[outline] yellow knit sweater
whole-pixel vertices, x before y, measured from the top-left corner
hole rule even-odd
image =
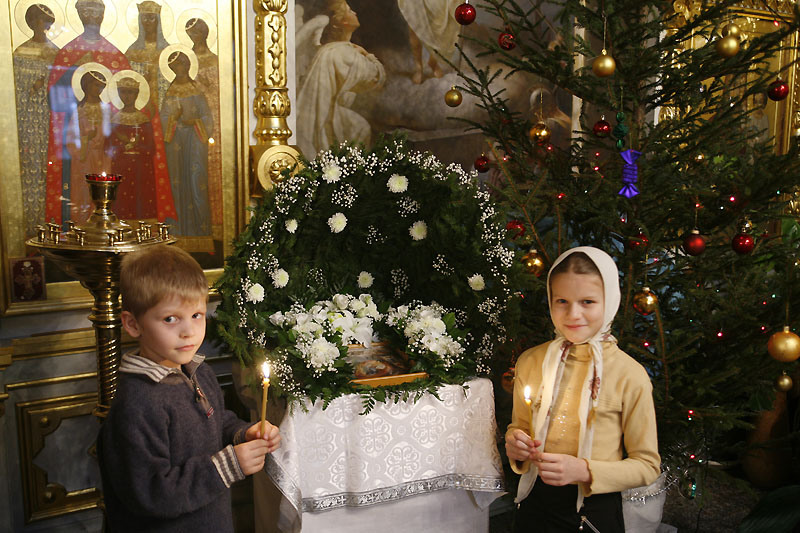
[[[657,431],[650,379],[642,366],[612,343],[603,342],[603,374],[594,422],[594,434],[591,458],[587,460],[592,479],[591,484],[584,484],[584,495],[615,492],[652,483],[660,473],[660,458],[657,446]],[[560,389],[554,404],[547,439],[544,446],[544,452],[576,455],[578,447],[578,430],[577,411],[580,400],[580,385],[585,377],[590,357],[589,344],[573,346],[566,363]],[[534,395],[538,393],[541,380],[541,370],[548,343],[524,351],[516,363],[512,420],[506,435],[517,428],[528,434],[531,412],[524,400],[523,389],[529,384]],[[530,464],[511,461],[512,469],[520,475],[528,470]]]

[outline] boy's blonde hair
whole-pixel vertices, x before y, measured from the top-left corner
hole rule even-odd
[[[122,310],[131,312],[135,317],[139,317],[166,298],[176,297],[184,301],[191,301],[201,298],[208,298],[208,284],[202,269],[195,259],[185,251],[173,245],[160,244],[151,246],[125,256],[122,261],[120,275],[120,290],[122,298]]]

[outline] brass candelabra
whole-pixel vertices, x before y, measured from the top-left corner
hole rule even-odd
[[[175,243],[175,239],[170,237],[168,225],[164,223],[151,224],[145,221],[136,221],[136,227],[118,218],[111,209],[121,178],[118,174],[88,174],[86,178],[95,210],[81,227],[68,220],[66,232],[59,224],[51,223],[38,227],[37,237],[27,240],[26,244],[36,249],[89,290],[95,300],[89,317],[95,330],[97,346],[98,382],[98,405],[93,413],[103,419],[109,410],[116,391],[118,367],[121,355],[121,309],[119,285],[119,269],[123,255],[150,245]]]

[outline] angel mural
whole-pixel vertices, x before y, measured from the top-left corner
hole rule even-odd
[[[311,159],[319,150],[328,148],[334,142],[348,140],[369,143],[371,136],[371,128],[369,122],[351,107],[357,93],[379,89],[385,81],[384,67],[379,60],[360,46],[350,42],[352,34],[360,25],[357,15],[345,0],[327,0],[325,14],[317,16],[311,24],[318,28],[321,21],[328,19],[319,36],[319,45],[300,88],[298,99],[298,123],[303,125],[298,134],[298,145],[303,153]],[[302,35],[314,35],[307,31]]]
[[[352,15],[358,22],[347,38],[349,43],[368,51],[382,67],[382,81],[337,93],[335,98],[316,100],[309,97],[326,84],[318,79],[311,83],[312,68],[323,55],[323,28],[330,33],[332,25],[342,30],[341,21],[333,20],[336,6],[343,9],[343,0],[296,0],[296,48],[298,100],[297,110],[296,143],[306,155],[311,156],[334,140],[342,140],[342,134],[329,135],[333,107],[355,118],[362,127],[343,131],[352,139],[370,141],[379,133],[403,130],[417,149],[431,151],[444,161],[461,163],[465,168],[472,168],[476,155],[489,150],[480,133],[465,132],[464,124],[453,119],[464,119],[480,122],[486,119],[485,113],[467,93],[461,106],[452,109],[445,104],[444,95],[453,86],[461,83],[456,72],[441,58],[447,58],[457,66],[467,68],[460,60],[455,45],[459,43],[478,69],[508,69],[490,56],[478,56],[479,48],[471,39],[485,41],[504,23],[483,12],[473,24],[461,27],[453,18],[454,8],[464,0],[347,0],[347,6],[359,15]],[[510,76],[499,76],[493,86],[507,98],[509,110],[529,117],[531,122],[546,121],[553,131],[554,142],[567,137],[572,129],[572,100],[570,95],[526,74],[517,73]],[[547,13],[533,9],[532,15],[547,21]],[[337,74],[341,80],[351,80],[349,71]],[[551,25],[548,30],[555,42],[559,35]],[[385,20],[398,20],[405,23],[386,25]]]
[[[47,91],[47,83],[51,67],[59,48],[49,39],[47,34],[56,19],[53,11],[46,4],[34,3],[25,10],[24,21],[33,33],[29,39],[18,46],[13,52],[13,64],[16,99],[18,138],[25,141],[19,143],[23,217],[25,237],[35,236],[36,227],[45,217],[45,172],[47,157],[49,114]]]
[[[453,15],[456,8],[462,0],[397,0],[398,6],[409,27],[409,42],[414,60],[414,71],[410,79],[416,84],[421,84],[424,78],[423,47],[428,53],[428,63],[433,77],[440,78],[444,75],[437,53],[450,60],[456,51],[456,44],[461,27]]]

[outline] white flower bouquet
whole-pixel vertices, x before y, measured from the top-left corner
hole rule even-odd
[[[322,152],[302,170],[278,182],[255,209],[247,227],[234,244],[234,251],[217,286],[223,298],[216,315],[220,337],[246,366],[266,357],[273,359],[276,391],[292,400],[321,399],[326,402],[342,394],[357,392],[373,400],[435,388],[446,383],[463,383],[474,376],[488,374],[490,360],[507,339],[506,327],[520,307],[511,279],[522,270],[507,242],[504,219],[487,192],[478,186],[475,173],[468,174],[458,165],[443,165],[433,155],[411,151],[402,138],[396,137],[381,140],[372,151],[347,143]],[[414,372],[427,372],[430,378],[378,391],[351,384],[352,370],[346,359],[347,343],[370,343],[374,332],[415,361]]]

